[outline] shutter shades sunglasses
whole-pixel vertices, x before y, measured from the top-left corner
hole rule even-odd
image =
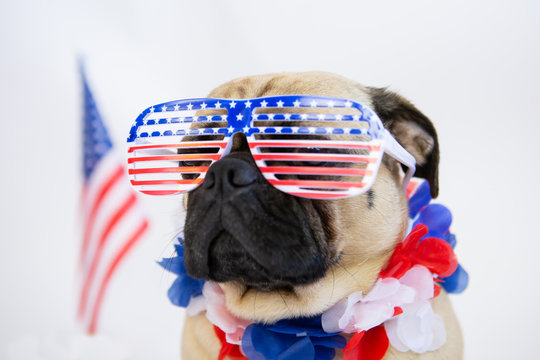
[[[152,195],[167,195],[184,193],[192,190],[202,183],[210,166],[231,151],[233,134],[241,133],[245,134],[252,156],[259,169],[268,182],[278,189],[292,195],[314,199],[336,199],[358,195],[368,190],[374,183],[384,152],[408,168],[403,181],[405,187],[415,171],[415,160],[393,137],[384,127],[378,116],[366,106],[351,100],[330,97],[299,95],[286,95],[246,99],[221,99],[203,98],[172,101],[149,107],[140,114],[131,128],[128,140],[128,172],[131,183],[141,193]]]

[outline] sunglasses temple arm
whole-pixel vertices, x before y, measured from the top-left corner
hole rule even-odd
[[[415,158],[400,145],[386,128],[384,131],[384,152],[401,163],[408,167],[408,169],[403,180],[404,190],[406,188],[416,169],[416,162]]]

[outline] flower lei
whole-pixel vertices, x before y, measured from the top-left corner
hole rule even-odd
[[[453,250],[456,244],[456,237],[448,231],[452,221],[451,211],[439,204],[430,204],[431,199],[429,185],[425,180],[413,179],[407,188],[411,229],[407,236],[396,248],[372,289],[365,295],[359,291],[340,301],[321,315],[307,318],[284,319],[270,325],[261,324],[238,318],[227,310],[222,289],[215,282],[193,279],[187,274],[184,264],[182,240],[175,246],[177,257],[163,259],[159,264],[178,276],[168,291],[169,300],[175,305],[187,308],[188,315],[193,316],[205,310],[208,320],[213,323],[216,335],[222,344],[218,359],[251,359],[331,360],[335,355],[335,348],[343,349],[344,360],[381,360],[390,344],[399,351],[410,351],[421,353],[438,349],[446,342],[446,332],[442,318],[434,313],[429,300],[439,295],[442,286],[448,293],[460,293],[468,286],[468,273],[459,265]],[[341,333],[355,333],[348,342]]]

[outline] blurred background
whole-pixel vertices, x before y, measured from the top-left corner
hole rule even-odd
[[[212,88],[235,77],[270,72],[320,70],[335,72],[370,86],[386,86],[410,99],[434,122],[439,133],[441,156],[439,201],[452,209],[454,216],[453,231],[459,237],[456,253],[472,278],[466,292],[451,297],[465,334],[466,359],[535,358],[537,350],[538,304],[540,300],[538,261],[540,238],[538,228],[539,174],[537,141],[540,117],[540,3],[532,0],[435,2],[427,0],[344,1],[338,0],[253,1],[245,0],[187,1],[181,0],[128,1],[6,0],[0,1],[0,107],[2,114],[0,208],[0,359],[178,359],[184,311],[171,305],[165,294],[174,277],[157,266],[154,261],[173,254],[172,242],[184,224],[180,199],[142,198],[151,220],[150,232],[140,241],[114,275],[103,307],[97,336],[85,337],[75,322],[78,285],[76,275],[81,223],[78,214],[82,182],[82,94],[76,59],[84,55],[89,82],[117,150],[123,154],[129,126],[141,110],[156,103],[183,98],[205,96]]]

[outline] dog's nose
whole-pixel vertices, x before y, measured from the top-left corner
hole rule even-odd
[[[220,191],[224,194],[243,188],[255,183],[259,175],[256,166],[244,160],[234,157],[235,153],[225,157],[211,166],[206,175],[202,187],[209,190],[212,189],[216,191]]]

